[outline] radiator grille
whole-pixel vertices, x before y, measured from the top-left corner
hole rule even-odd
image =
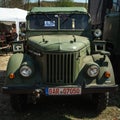
[[[74,79],[74,66],[75,54],[73,53],[63,53],[65,54],[61,53],[50,53],[52,54],[47,54],[47,77],[46,82],[49,83],[68,84],[73,83]]]

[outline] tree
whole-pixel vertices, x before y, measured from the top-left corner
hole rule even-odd
[[[24,8],[24,0],[0,0],[0,7],[14,8]]]
[[[7,7],[8,3],[7,0],[0,0],[0,7]],[[8,0],[8,1],[9,1],[10,0]]]
[[[59,7],[70,7],[74,6],[74,4],[73,0],[57,0],[56,2],[56,6]]]
[[[24,3],[23,5],[24,1],[24,0],[7,0],[8,4],[8,7],[13,8],[17,8],[15,7],[19,8],[23,8]]]

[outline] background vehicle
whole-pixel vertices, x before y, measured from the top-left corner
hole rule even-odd
[[[11,104],[13,108],[17,111],[23,110],[27,102],[28,97],[29,99],[34,97],[33,101],[41,95],[50,96],[63,96],[88,94],[92,95],[92,97],[95,107],[99,111],[105,109],[108,102],[109,97],[109,92],[116,90],[117,86],[114,79],[114,75],[111,63],[108,56],[109,52],[105,51],[105,46],[104,41],[95,41],[92,39],[91,28],[91,19],[85,8],[75,7],[41,7],[34,7],[27,16],[27,29],[26,33],[27,37],[27,41],[21,42],[23,41],[13,42],[13,51],[14,53],[11,57],[8,63],[7,70],[6,80],[5,84],[2,88],[3,93],[10,94],[11,98]],[[95,36],[99,38],[99,35]]]
[[[118,84],[120,84],[119,78],[120,80],[120,75],[118,71],[120,71],[119,61],[120,57],[120,49],[119,45],[120,41],[120,33],[119,35],[120,27],[120,0],[99,0],[93,1],[95,0],[89,0],[88,10],[90,13],[92,17],[92,27],[94,32],[96,28],[97,29],[98,29],[97,33],[100,32],[101,32],[101,35],[99,39],[102,39],[106,41],[106,50],[110,52],[111,54],[110,58],[112,62],[114,70],[116,82]]]
[[[119,35],[120,31],[120,6],[117,2],[114,6],[114,8],[113,12],[110,13],[106,15],[104,23],[104,27],[103,38],[106,42],[107,40],[107,50],[111,52],[111,60],[113,65],[116,81],[116,83],[120,84],[120,73],[119,75],[120,67],[119,63],[120,55],[120,33]]]
[[[104,24],[105,17],[111,10],[113,6],[113,0],[99,0],[93,1],[95,0],[89,0],[88,5],[88,12],[90,13],[91,17],[91,22],[93,30],[94,32],[95,29],[99,29],[100,30],[102,34],[101,33],[100,39],[102,39],[103,38]]]

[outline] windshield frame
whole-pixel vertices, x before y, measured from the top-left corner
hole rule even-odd
[[[82,13],[78,12],[80,13],[76,12],[73,13],[74,12],[72,12],[70,13],[44,13],[30,14],[27,16],[27,29],[33,31],[44,31],[48,32],[48,31],[52,32],[53,31],[84,31],[90,23],[91,19],[90,20],[90,15],[88,13],[80,12]],[[71,18],[71,17],[76,15],[80,16],[81,15],[82,16],[83,15],[87,17],[87,18],[86,22],[87,20],[86,24],[87,22],[86,28],[82,29],[84,28],[80,29],[77,29],[73,27],[70,28],[72,29],[65,29],[67,28],[62,29],[61,26],[63,23],[61,21],[61,17],[60,16],[62,15],[66,15],[67,16],[68,14],[68,18],[67,19]],[[48,29],[46,26],[46,29],[31,29],[30,26],[30,16],[34,16],[32,15],[45,15],[47,19],[48,17],[49,21],[48,19],[48,22],[51,22],[49,20],[50,20],[54,20],[52,21],[55,22],[56,26],[56,28],[52,29],[51,30],[52,26],[52,23],[51,26],[50,25]],[[54,15],[54,18],[49,17],[49,15]],[[75,26],[76,25],[72,25],[73,24],[75,23],[72,23],[71,22],[71,26]],[[55,17],[56,15],[57,17],[56,16],[57,21],[55,21]],[[66,19],[65,23],[67,21]],[[54,27],[54,24],[53,25]]]

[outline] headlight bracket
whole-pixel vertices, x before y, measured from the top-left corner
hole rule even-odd
[[[95,52],[101,51],[105,51],[106,49],[106,41],[100,40],[95,40],[93,41]]]

